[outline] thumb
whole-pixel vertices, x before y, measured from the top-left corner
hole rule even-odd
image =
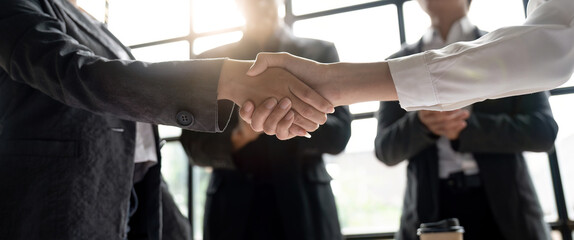
[[[286,54],[284,53],[259,53],[256,58],[255,62],[253,64],[247,72],[247,75],[252,77],[260,74],[266,70],[267,68],[272,67],[282,66],[282,55]]]

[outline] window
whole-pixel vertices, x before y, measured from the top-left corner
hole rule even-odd
[[[78,0],[79,4],[98,20],[107,22],[110,29],[124,44],[132,46],[134,55],[139,59],[150,62],[189,59],[211,48],[237,41],[242,37],[241,28],[245,23],[236,8],[234,0]],[[297,36],[322,39],[335,43],[342,61],[358,62],[381,61],[399,49],[402,42],[415,43],[431,23],[415,1],[403,0],[287,0],[285,18]],[[325,156],[327,169],[334,179],[332,185],[338,207],[343,233],[350,239],[383,239],[392,238],[392,233],[398,229],[406,178],[406,162],[394,167],[387,167],[375,158],[373,148],[376,124],[373,114],[378,108],[378,101],[349,106],[356,119],[352,124],[353,135],[344,153],[334,156]],[[525,157],[547,221],[553,228],[553,239],[572,239],[571,230],[574,225],[569,219],[574,219],[574,175],[570,171],[574,154],[570,148],[574,143],[574,118],[570,106],[574,99],[573,81],[568,81],[561,90],[552,91],[555,96],[550,98],[556,120],[560,126],[555,157],[543,153],[526,153]],[[162,148],[164,176],[180,208],[186,216],[191,211],[195,239],[201,239],[203,207],[210,168],[188,167],[187,157],[177,139],[181,132],[179,128],[160,126],[160,137],[168,139],[168,143]],[[483,30],[491,31],[500,27],[519,24],[524,20],[524,0],[482,0],[472,2],[469,18]],[[554,188],[563,182],[564,188]]]

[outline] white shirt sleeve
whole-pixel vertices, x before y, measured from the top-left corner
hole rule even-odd
[[[492,32],[475,41],[456,43],[439,50],[433,50],[397,59],[389,60],[389,65],[401,106],[408,111],[427,109],[428,110],[451,110],[460,108],[482,100],[525,94],[554,88],[559,86],[569,79],[574,69],[574,0],[531,0],[528,7],[529,15],[523,25],[503,28]]]

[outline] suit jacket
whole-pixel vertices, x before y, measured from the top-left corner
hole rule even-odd
[[[472,153],[478,165],[480,177],[496,222],[506,239],[549,239],[549,229],[543,218],[543,214],[524,159],[521,152],[526,151],[544,152],[551,148],[557,133],[558,127],[552,116],[547,93],[541,92],[528,95],[485,101],[474,104],[465,129],[461,132],[458,140],[451,142],[457,151]],[[407,172],[407,187],[404,199],[400,230],[395,239],[408,240],[418,239],[416,231],[420,223],[437,221],[439,208],[438,189],[439,184],[438,167],[438,156],[436,144],[438,137],[433,134],[421,123],[416,112],[405,112],[397,102],[381,102],[378,118],[378,130],[375,142],[376,156],[387,165],[394,165],[408,158],[409,162]],[[407,46],[390,58],[394,58],[420,52],[422,41],[417,44]]]
[[[217,85],[222,60],[216,60],[150,64],[131,60],[131,53],[104,26],[78,10],[66,0],[14,0],[0,1],[0,116],[0,239],[125,239],[131,189],[133,185],[135,121],[181,126],[191,130],[218,131],[226,125],[233,105],[226,102],[217,103]],[[138,212],[130,219],[130,239],[160,239],[161,230],[160,163],[149,169],[144,179],[135,186],[139,200]],[[186,115],[193,122],[183,122],[176,118],[178,113]]]
[[[245,234],[248,228],[254,227],[259,231],[269,228],[277,228],[286,235],[287,239],[342,239],[333,193],[330,187],[331,178],[326,171],[322,158],[323,153],[336,154],[343,151],[350,137],[350,128],[351,116],[346,107],[337,107],[336,112],[328,116],[327,122],[312,134],[312,139],[298,137],[287,141],[280,141],[273,137],[264,134],[235,153],[231,152],[231,131],[238,124],[237,112],[234,113],[228,129],[221,134],[213,135],[184,131],[181,140],[191,159],[195,164],[214,167],[207,193],[204,224],[204,239],[250,239]],[[268,43],[263,49],[246,37],[238,42],[217,48],[200,55],[200,57],[230,57],[240,59],[254,59],[259,51],[283,51],[322,62],[334,62],[339,60],[334,44],[318,40],[297,38],[285,29],[281,29]],[[250,215],[258,215],[268,219],[276,219],[276,222],[259,222],[255,219],[249,220]],[[273,239],[272,233],[260,233],[264,238]]]

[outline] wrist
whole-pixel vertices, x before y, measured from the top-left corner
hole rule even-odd
[[[229,77],[230,66],[230,61],[229,59],[225,59],[223,64],[221,68],[218,83],[218,90],[217,99],[220,100],[224,99],[231,100],[231,90],[230,92],[231,86],[230,87],[231,81]]]

